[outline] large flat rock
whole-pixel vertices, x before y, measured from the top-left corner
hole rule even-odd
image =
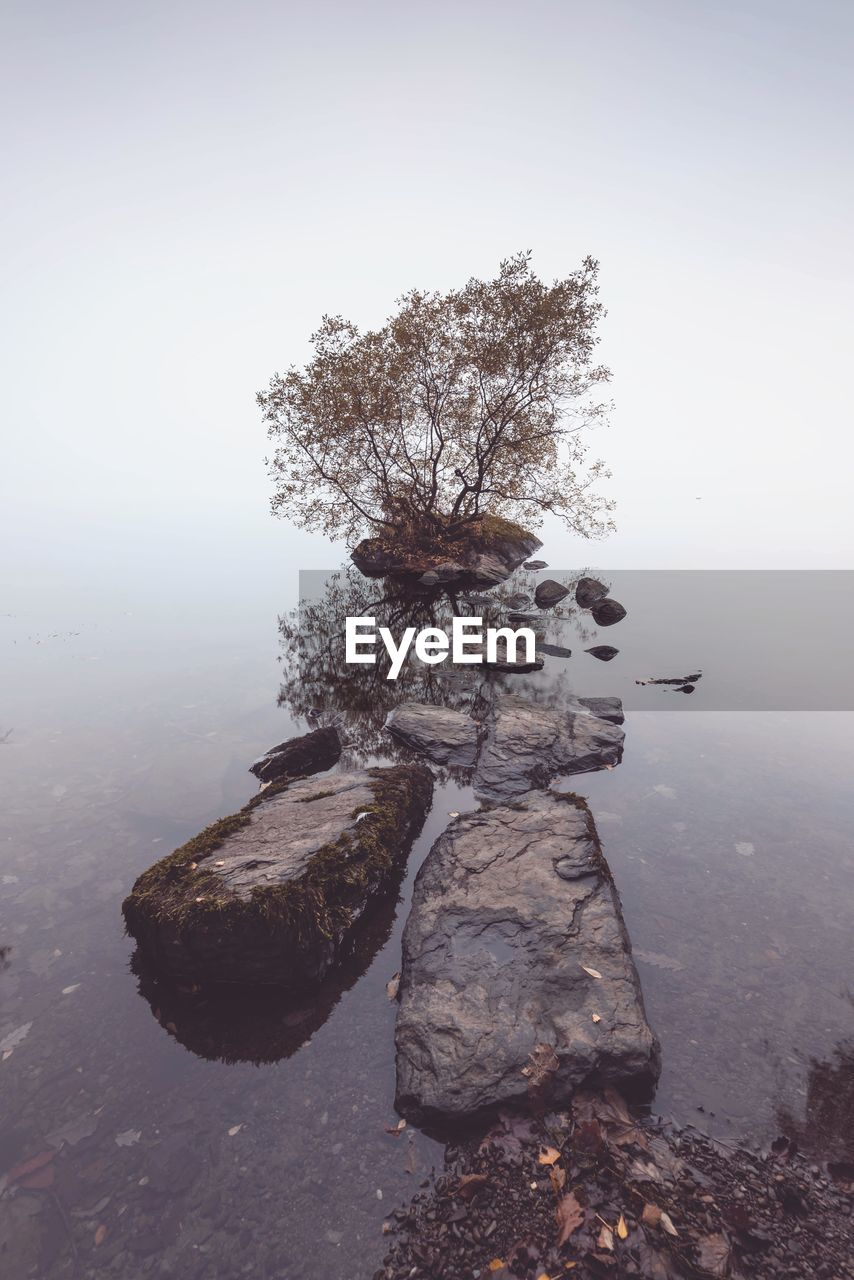
[[[476,761],[480,732],[479,726],[467,715],[454,709],[423,703],[406,702],[394,707],[386,719],[385,727],[396,737],[438,764],[467,768],[473,767]]]
[[[624,732],[613,720],[622,713],[618,699],[580,700],[561,710],[507,694],[497,700],[488,740],[482,750],[473,782],[476,793],[484,798],[506,800],[534,788],[546,786],[556,775],[589,772],[618,764],[622,757]],[[597,708],[600,712],[607,709],[607,720],[592,710],[595,703],[606,704]]]
[[[588,808],[576,799],[534,791],[514,805],[485,810],[456,819],[433,846],[417,877],[410,916],[405,928],[397,1028],[397,1106],[403,1114],[420,1121],[454,1120],[499,1106],[526,1104],[535,1085],[539,1105],[560,1106],[581,1084],[611,1082],[647,1090],[659,1072],[659,1046],[648,1024],[619,902]],[[536,1062],[553,1067],[537,1076]]]
[[[126,924],[149,964],[169,977],[201,982],[266,983],[296,988],[320,980],[352,944],[352,933],[373,898],[379,896],[406,854],[431,802],[433,777],[422,765],[356,771],[273,784],[238,812],[221,820],[140,875],[123,906]]]

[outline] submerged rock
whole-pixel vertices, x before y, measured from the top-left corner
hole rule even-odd
[[[533,534],[511,521],[488,515],[466,527],[457,540],[439,549],[407,548],[393,539],[376,538],[362,540],[350,555],[360,572],[372,577],[399,577],[416,581],[425,586],[446,585],[453,583],[475,586],[492,586],[506,579],[542,543]]]
[[[551,656],[562,657],[567,658],[571,657],[571,649],[557,645],[543,642],[539,644],[539,650],[544,654]]]
[[[575,598],[580,607],[588,609],[600,599],[606,596],[609,589],[607,585],[592,577],[587,576],[580,578],[576,586]]]
[[[552,579],[547,579],[537,585],[535,592],[535,602],[539,608],[544,609],[553,607],[570,594],[570,588]]]
[[[624,733],[612,720],[619,699],[597,700],[611,704],[609,719],[602,719],[580,700],[561,711],[511,695],[497,699],[488,739],[481,753],[473,783],[476,794],[490,799],[508,799],[524,793],[532,788],[545,786],[557,775],[587,772],[618,764],[622,757]]]
[[[616,600],[607,597],[593,604],[591,611],[592,617],[598,626],[608,626],[613,625],[623,619],[626,615],[626,609]]]
[[[317,729],[301,736],[282,743],[272,748],[250,766],[250,771],[264,783],[287,777],[305,776],[331,768],[340,758],[342,747],[337,730],[332,726]]]
[[[610,661],[619,653],[619,650],[610,645],[598,645],[587,649],[586,652],[598,659],[605,662]]]
[[[169,977],[201,982],[266,983],[294,988],[320,980],[349,948],[352,931],[374,897],[381,894],[421,826],[432,795],[432,775],[423,765],[372,769],[272,784],[237,813],[222,819],[141,875],[122,906],[126,924],[149,964]]]
[[[602,855],[591,814],[578,798],[534,791],[512,806],[486,810],[458,818],[435,843],[417,876],[410,915],[404,932],[399,1008],[396,1030],[397,1109],[414,1120],[453,1120],[501,1106],[526,1103],[534,1085],[539,1106],[560,1107],[581,1084],[614,1082],[648,1088],[659,1072],[658,1044],[646,1021],[641,991],[611,874]]]
[[[513,655],[503,637],[497,639],[495,658],[492,662],[484,657],[483,666],[486,670],[495,672],[513,674],[524,674],[541,669],[544,665],[544,658],[542,654],[535,651],[533,659],[529,661],[526,656],[526,649],[523,643],[518,644]]]
[[[408,702],[397,705],[388,715],[384,725],[394,735],[438,764],[462,767],[472,767],[476,761],[480,731],[478,726],[469,716],[453,709],[429,704]]]

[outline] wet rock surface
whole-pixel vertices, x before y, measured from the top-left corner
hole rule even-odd
[[[592,617],[598,626],[611,626],[622,620],[626,615],[626,609],[616,600],[607,597],[596,602],[591,608]]]
[[[519,643],[513,651],[502,637],[497,641],[495,658],[491,661],[485,658],[483,664],[485,670],[511,674],[523,674],[542,669],[544,662],[543,654],[535,650],[532,660],[528,660],[524,643]]]
[[[283,778],[305,776],[330,769],[340,758],[342,746],[336,727],[329,726],[317,729],[301,736],[282,743],[272,748],[250,766],[250,771],[263,782],[269,782]]]
[[[658,1045],[645,1019],[642,997],[619,904],[588,808],[575,798],[533,791],[514,805],[476,812],[454,821],[433,846],[417,877],[410,916],[403,935],[400,999],[396,1030],[397,1105],[402,1114],[421,1120],[450,1121],[504,1105],[529,1103],[533,1085],[542,1103],[561,1104],[586,1080],[629,1081],[644,1089],[658,1076]]]
[[[557,775],[587,772],[618,764],[622,757],[624,733],[613,721],[619,699],[591,700],[609,704],[609,720],[600,718],[580,699],[567,710],[554,710],[546,705],[510,695],[497,699],[488,738],[481,752],[473,783],[476,794],[489,799],[506,799],[522,794],[532,788],[544,786]]]
[[[609,588],[599,580],[589,576],[581,577],[576,585],[575,600],[581,608],[589,609],[600,599],[607,596]]]
[[[579,697],[576,701],[589,710],[592,715],[600,719],[608,721],[616,725],[624,724],[624,714],[621,699],[614,697],[603,697]]]
[[[559,603],[570,594],[570,588],[552,579],[547,579],[537,585],[534,597],[536,605],[541,609],[551,608]]]
[[[504,580],[543,544],[537,537],[513,522],[494,517],[487,517],[468,527],[459,541],[450,543],[445,549],[408,549],[393,540],[365,539],[351,552],[351,559],[360,571],[369,577],[388,576],[414,580],[425,586],[457,584],[473,586],[492,586]]]
[[[354,927],[406,854],[430,804],[433,777],[423,765],[370,769],[271,785],[239,812],[217,822],[139,877],[123,906],[126,923],[150,966],[173,978],[210,982],[268,983],[292,988],[320,980],[346,951]]]
[[[541,560],[533,559],[525,562],[523,567],[527,570],[532,571],[536,571],[544,569],[548,567],[547,562]]]
[[[470,717],[459,711],[431,704],[407,702],[400,704],[392,710],[386,720],[386,727],[393,735],[439,764],[463,767],[473,767],[476,760],[481,729]]]
[[[701,1276],[789,1280],[850,1280],[854,1273],[854,1181],[834,1178],[793,1151],[763,1155],[722,1146],[696,1132],[635,1115],[614,1089],[601,1093],[579,1093],[568,1110],[527,1118],[507,1114],[447,1150],[443,1172],[408,1204],[396,1209],[386,1225],[392,1244],[373,1280],[436,1280],[449,1276],[527,1280],[568,1275],[583,1280],[630,1277],[646,1280],[681,1280]]]

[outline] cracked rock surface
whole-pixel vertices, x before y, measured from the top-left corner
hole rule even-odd
[[[384,727],[408,745],[421,752],[435,763],[460,767],[474,767],[477,755],[480,731],[478,725],[466,714],[449,708],[423,703],[406,702],[397,705],[388,715]]]
[[[545,705],[506,694],[497,701],[488,740],[481,752],[473,783],[476,794],[489,799],[509,799],[536,787],[546,786],[556,775],[583,773],[618,764],[622,756],[624,732],[614,720],[623,713],[618,699],[579,699],[570,709],[557,711]]]
[[[648,1087],[658,1073],[658,1044],[648,1024],[617,895],[599,845],[591,813],[581,801],[547,792],[532,792],[514,805],[480,811],[457,819],[435,843],[418,874],[409,919],[404,933],[399,1008],[396,1031],[397,1106],[401,1113],[419,1121],[449,1120],[528,1100],[534,1083],[543,1106],[559,1106],[581,1084],[592,1080]],[[553,1065],[541,1081],[532,1075],[532,1063],[544,1056]]]

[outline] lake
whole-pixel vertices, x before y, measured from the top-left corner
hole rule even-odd
[[[135,960],[119,909],[136,876],[153,861],[256,793],[247,765],[267,748],[345,706],[353,745],[342,761],[388,757],[380,725],[386,701],[414,694],[405,680],[362,704],[328,680],[318,695],[316,669],[287,664],[294,647],[278,622],[297,606],[297,568],[206,558],[177,550],[151,559],[144,574],[115,573],[46,590],[22,577],[3,606],[0,777],[4,826],[0,872],[0,1082],[0,1177],[40,1154],[44,1162],[0,1198],[4,1277],[88,1275],[204,1277],[370,1278],[385,1254],[381,1223],[442,1163],[442,1147],[410,1127],[394,1136],[394,1007],[385,988],[399,967],[400,938],[414,874],[450,814],[478,807],[464,777],[443,777],[396,894],[375,912],[350,963],[317,993],[295,1004],[272,995],[223,1003],[168,989]],[[818,1159],[852,1153],[854,1122],[854,979],[850,939],[854,881],[854,716],[843,661],[847,614],[815,634],[840,581],[816,583],[806,609],[803,582],[767,575],[761,592],[744,581],[615,574],[613,591],[630,607],[626,622],[598,630],[585,618],[549,624],[548,642],[572,649],[572,657],[548,655],[541,673],[487,677],[485,684],[555,703],[575,693],[621,695],[627,708],[625,755],[618,768],[561,782],[588,797],[620,893],[651,1023],[662,1042],[663,1071],[653,1110],[732,1142],[761,1147],[785,1130]],[[692,695],[634,682],[703,671]],[[756,630],[770,616],[789,639],[770,656],[771,635]],[[607,642],[621,650],[611,662],[599,662],[584,649]],[[467,706],[474,694],[448,678],[451,700]],[[313,574],[305,598],[321,598],[327,578]],[[430,696],[444,697],[438,674]]]

